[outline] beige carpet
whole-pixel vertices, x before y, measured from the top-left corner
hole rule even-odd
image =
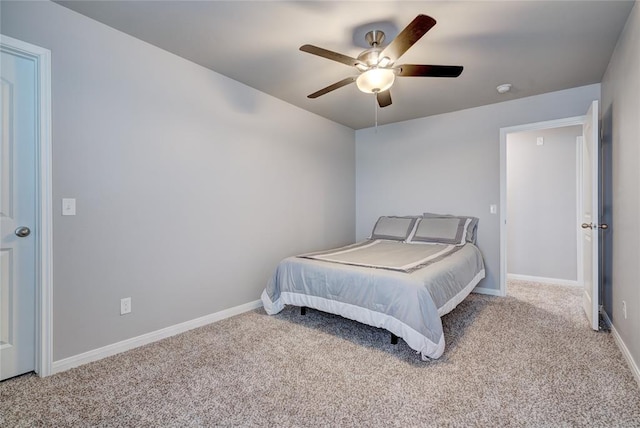
[[[303,318],[296,309],[288,308],[277,316],[268,316],[261,310],[253,311],[137,349],[43,379],[31,374],[0,383],[0,427],[128,426],[143,427],[220,426],[539,426],[640,427],[640,390],[610,334],[590,331],[580,307],[580,292],[576,288],[515,282],[509,285],[509,297],[501,298],[473,294],[443,320],[448,346],[440,360],[424,363],[401,339],[396,347],[389,343],[389,333],[311,309]]]

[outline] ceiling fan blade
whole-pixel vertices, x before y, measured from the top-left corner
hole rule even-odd
[[[326,87],[309,95],[308,94],[308,98],[316,98],[327,93],[347,85],[355,81],[356,77],[351,76],[340,81]]]
[[[392,104],[391,96],[390,94],[390,90],[387,90],[382,92],[378,92],[376,95],[378,103],[381,108],[386,107]]]
[[[383,50],[379,56],[380,58],[387,57],[395,61],[401,57],[405,52],[436,24],[436,21],[432,18],[426,15],[418,15],[408,26],[404,28],[400,34]]]
[[[458,77],[464,71],[462,66],[427,65],[411,64],[404,64],[396,67],[398,76],[407,76],[430,77]]]
[[[328,50],[312,45],[307,44],[298,48],[302,51],[335,61],[351,66],[355,66],[362,63],[354,58],[332,51]]]

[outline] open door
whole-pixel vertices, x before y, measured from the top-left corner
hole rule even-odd
[[[586,115],[583,129],[582,150],[582,166],[581,170],[582,184],[582,225],[583,284],[584,288],[583,299],[583,307],[590,324],[594,330],[599,330],[599,228],[606,229],[607,225],[599,225],[599,217],[598,171],[599,159],[598,101],[593,101]]]
[[[36,369],[36,271],[36,235],[37,231],[36,192],[38,132],[38,89],[37,85],[38,63],[15,49],[2,43],[0,47],[0,151],[0,335],[0,381]]]

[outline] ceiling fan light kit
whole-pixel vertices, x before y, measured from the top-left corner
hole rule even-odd
[[[366,71],[359,75],[356,80],[356,84],[359,90],[366,93],[376,93],[385,91],[391,87],[395,80],[395,74],[392,69],[382,68],[375,68]]]
[[[355,58],[311,45],[302,45],[299,50],[329,59],[355,68],[359,75],[346,78],[309,95],[308,98],[315,98],[349,84],[355,81],[359,91],[376,94],[376,99],[381,108],[392,104],[389,90],[394,83],[396,76],[405,77],[457,77],[464,71],[462,66],[423,65],[413,64],[394,65],[398,59],[437,23],[434,19],[426,15],[419,15],[406,27],[385,47],[380,47],[386,37],[382,30],[374,30],[366,33],[365,38],[370,47]]]

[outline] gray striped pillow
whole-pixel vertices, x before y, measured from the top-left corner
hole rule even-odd
[[[399,217],[393,216],[382,216],[377,221],[373,229],[370,239],[379,239],[392,240],[405,241],[413,229],[418,217],[412,216]]]
[[[427,217],[419,219],[414,231],[407,241],[410,243],[436,243],[445,244],[462,245],[466,243],[466,224],[471,221],[455,217]]]
[[[479,220],[477,217],[467,216],[456,216],[448,214],[440,214],[424,212],[423,217],[428,217],[432,218],[437,217],[453,217],[467,220],[468,219],[472,220],[467,225],[466,241],[471,243],[476,244],[477,240],[477,228]]]

